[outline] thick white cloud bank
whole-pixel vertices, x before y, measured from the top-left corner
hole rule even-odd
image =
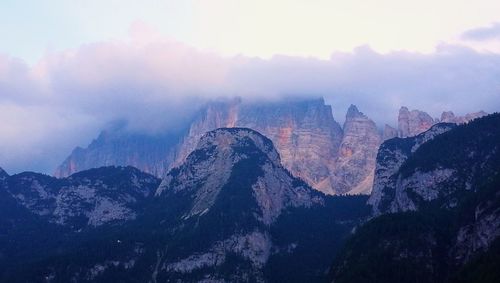
[[[481,110],[492,112],[500,110],[500,53],[481,53],[459,45],[441,45],[431,54],[405,52],[377,53],[366,45],[346,53],[333,53],[329,60],[300,57],[276,56],[266,60],[241,56],[227,57],[200,51],[182,44],[166,40],[154,32],[139,26],[133,30],[129,41],[110,41],[88,44],[73,50],[48,54],[33,67],[6,55],[0,55],[0,165],[10,173],[31,170],[50,173],[76,145],[85,146],[109,123],[118,120],[128,121],[131,130],[150,132],[175,127],[208,99],[227,96],[240,96],[246,99],[274,99],[296,96],[324,97],[333,107],[336,119],[342,122],[348,105],[354,103],[380,125],[386,123],[395,124],[399,107],[403,105],[424,110],[437,117],[443,110],[452,110],[459,114]]]

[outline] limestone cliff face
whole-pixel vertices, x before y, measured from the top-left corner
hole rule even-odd
[[[373,188],[368,203],[372,206],[374,215],[378,215],[384,212],[395,212],[401,210],[415,210],[414,204],[410,202],[402,190],[411,183],[414,187],[421,186],[425,187],[428,184],[420,182],[418,185],[418,180],[411,180],[403,181],[399,180],[399,172],[400,168],[409,157],[414,152],[424,143],[443,133],[448,131],[454,127],[454,124],[439,124],[434,126],[429,130],[414,137],[392,139],[384,142],[380,147],[377,155]],[[416,179],[422,180],[433,176],[422,176],[417,174]],[[431,189],[429,187],[429,192],[425,198],[429,198]],[[444,174],[449,172],[440,172]]]
[[[404,137],[414,136],[427,130],[437,122],[430,116],[430,115],[423,111],[415,110],[409,111],[407,107],[402,107],[399,111],[398,122],[398,127],[399,137],[406,138]]]
[[[172,200],[176,200],[176,205],[183,208],[179,213],[182,224],[180,230],[193,225],[190,231],[202,230],[202,234],[190,233],[203,239],[205,247],[194,251],[183,258],[171,258],[165,262],[163,272],[182,273],[176,276],[183,278],[201,272],[213,275],[218,266],[231,264],[230,256],[236,256],[250,263],[248,267],[237,267],[249,275],[252,280],[258,282],[264,277],[261,270],[267,263],[273,252],[279,254],[279,247],[272,236],[272,227],[284,212],[293,213],[294,209],[315,207],[320,210],[325,204],[325,195],[316,192],[305,183],[291,175],[281,164],[280,157],[271,140],[256,131],[246,128],[220,128],[203,134],[195,149],[189,154],[184,163],[169,172],[156,192],[156,198],[167,206]],[[172,217],[170,213],[166,217]]]
[[[464,194],[468,191],[473,191],[482,185],[481,180],[498,174],[498,134],[497,127],[500,120],[498,115],[491,115],[459,126],[453,123],[441,123],[434,126],[429,130],[414,137],[392,139],[383,143],[378,153],[375,178],[373,190],[368,203],[372,205],[374,214],[399,212],[418,209],[422,203],[441,199],[445,208],[455,206],[457,201],[454,194]]]
[[[188,133],[177,146],[177,148],[173,162],[169,167],[171,168],[176,167],[183,163],[186,158],[196,147],[201,137],[207,132],[220,128],[225,128],[234,127],[241,101],[240,99],[233,99],[235,100],[221,101],[215,101],[208,104],[206,108],[202,110],[198,117],[193,121],[189,129]]]
[[[343,129],[344,135],[340,147],[333,176],[333,186],[337,194],[368,194],[371,190],[376,157],[379,146],[381,142],[381,137],[374,122],[358,110],[356,106],[352,105],[348,109]]]
[[[67,178],[59,179],[38,173],[26,172],[10,176],[5,181],[3,189],[15,199],[20,205],[49,222],[67,227],[74,230],[78,230],[90,227],[95,227],[110,223],[122,223],[136,218],[143,209],[142,204],[153,192],[159,184],[160,180],[133,167],[103,167],[96,169],[92,169],[76,173]]]
[[[55,172],[55,176],[64,177],[81,170],[102,166],[117,165],[130,165],[162,178],[172,168],[179,166],[196,146],[200,138],[207,132],[218,128],[229,127],[244,127],[256,130],[268,137],[272,140],[281,156],[282,164],[295,175],[303,179],[315,188],[330,195],[335,193],[331,179],[331,175],[335,169],[335,162],[342,137],[342,130],[339,124],[333,119],[331,106],[325,104],[323,99],[309,100],[297,100],[259,103],[243,102],[239,99],[215,101],[208,104],[190,124],[186,133],[177,136],[165,134],[156,136],[130,134],[120,129],[112,129],[104,132],[85,149],[77,148],[72,153]]]
[[[414,136],[426,131],[432,126],[438,123],[447,123],[462,124],[467,123],[477,118],[487,115],[487,113],[483,111],[468,113],[463,116],[457,116],[451,111],[444,111],[441,115],[441,119],[433,119],[430,115],[423,111],[417,110],[413,110],[409,111],[407,107],[400,107],[398,119],[398,134],[397,136],[402,138]],[[384,130],[384,140],[389,139],[393,134],[391,127],[387,128]],[[387,139],[385,136],[386,131],[387,133]]]
[[[455,114],[451,111],[446,111],[442,113],[441,117],[440,122],[450,123],[461,124],[469,122],[472,120],[485,116],[487,113],[483,111],[469,113],[463,116],[455,116]]]
[[[259,103],[243,103],[238,100],[220,103],[214,103],[208,106],[206,111],[191,127],[188,135],[181,144],[174,166],[182,163],[186,157],[195,147],[200,137],[208,131],[222,127],[241,127],[250,128],[259,132],[272,140],[280,155],[283,165],[295,175],[303,179],[316,189],[328,194],[336,193],[330,177],[335,169],[335,162],[342,137],[342,130],[337,122],[333,119],[331,107],[324,104],[323,98],[317,100]]]
[[[333,117],[331,106],[325,104],[323,99],[296,99],[284,101],[249,102],[238,99],[211,101],[177,133],[166,132],[153,135],[129,133],[124,126],[112,128],[102,132],[87,148],[76,148],[73,152],[55,171],[55,177],[65,177],[79,171],[102,166],[133,166],[158,177],[164,177],[169,170],[182,164],[187,156],[194,150],[199,140],[206,132],[220,128],[242,127],[254,129],[272,140],[280,155],[282,164],[296,176],[301,178],[314,188],[328,194],[357,193],[370,193],[375,165],[375,156],[381,141],[397,137],[408,137],[416,135],[427,130],[438,121],[431,118],[427,113],[416,110],[409,111],[405,106],[400,109],[398,121],[398,130],[386,124],[381,137],[372,121],[354,107],[349,108],[343,130]],[[461,124],[486,114],[482,111],[457,117],[451,112],[443,113],[441,121]]]
[[[460,125],[440,123],[423,133],[413,137],[389,139],[382,144],[378,155],[374,187],[369,202],[373,207],[373,218],[358,229],[347,245],[334,267],[334,282],[363,282],[367,275],[385,282],[457,282],[466,277],[466,282],[484,282],[484,274],[497,274],[498,244],[500,240],[500,131],[500,114],[494,114]],[[422,266],[418,270],[397,274],[388,280],[387,275],[402,266]],[[384,264],[376,262],[384,257]]]
[[[383,131],[383,139],[384,141],[395,137],[398,137],[398,130],[394,128],[389,125],[386,124]]]
[[[174,150],[179,138],[177,134],[165,133],[157,135],[151,135],[128,132],[122,124],[108,129],[101,132],[97,139],[93,140],[90,145],[86,148],[77,147],[55,171],[54,176],[60,178],[67,177],[73,173],[93,168],[104,166],[132,166],[138,168],[143,171],[158,176],[162,176],[167,170],[174,159]]]
[[[255,131],[247,128],[220,128],[203,134],[196,147],[181,166],[175,168],[168,173],[157,190],[155,195],[161,198],[164,194],[191,193],[195,194],[190,210],[182,217],[186,219],[207,213],[215,203],[232,174],[234,169],[239,167],[242,162],[254,162],[259,164],[260,168],[254,168],[254,172],[247,172],[248,176],[262,174],[256,178],[251,186],[255,200],[262,213],[256,214],[257,220],[269,225],[276,219],[284,208],[288,206],[308,206],[322,201],[303,181],[301,186],[296,186],[297,182],[292,175],[282,167],[280,156],[274,147],[272,141]]]
[[[325,105],[322,99],[312,101],[304,102],[289,102],[284,105],[268,105],[264,107],[242,107],[242,114],[237,123],[238,125],[252,128],[260,132],[272,140],[280,154],[283,165],[291,171],[295,176],[300,177],[316,189],[328,194],[337,193],[331,181],[330,177],[335,169],[335,161],[342,136],[342,130],[337,122],[333,119],[331,106]]]

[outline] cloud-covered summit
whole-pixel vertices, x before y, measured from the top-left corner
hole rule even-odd
[[[452,110],[459,114],[481,110],[492,112],[500,110],[500,54],[478,52],[462,46],[441,45],[431,55],[404,51],[381,54],[364,45],[350,52],[335,52],[328,61],[305,57],[275,56],[268,60],[242,56],[226,57],[196,49],[162,37],[138,26],[127,41],[110,40],[83,45],[76,49],[49,53],[33,66],[6,55],[0,55],[0,165],[10,173],[26,170],[49,172],[77,145],[85,146],[106,125],[115,121],[125,121],[130,130],[152,133],[160,129],[174,129],[181,121],[185,121],[208,99],[230,96],[240,96],[247,100],[278,99],[289,96],[324,97],[327,103],[332,104],[335,118],[341,122],[350,104],[356,104],[366,114],[380,124],[385,123],[394,124],[399,106],[404,105],[425,110],[437,117],[444,110]]]

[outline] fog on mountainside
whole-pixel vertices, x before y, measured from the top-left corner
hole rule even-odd
[[[243,56],[223,57],[162,38],[152,42],[132,38],[126,41],[105,41],[87,45],[65,52],[56,52],[43,57],[37,64],[29,65],[16,58],[0,54],[0,120],[5,121],[0,129],[0,157],[6,170],[12,173],[30,170],[52,173],[56,166],[77,146],[85,147],[106,126],[117,121],[125,121],[129,129],[140,134],[150,134],[170,128],[182,128],[205,103],[219,97],[238,97],[264,103],[294,97],[314,98],[322,97],[332,106],[334,118],[341,124],[345,118],[345,110],[354,103],[382,129],[385,123],[395,128],[397,111],[402,105],[427,111],[432,118],[438,118],[442,111],[452,110],[461,115],[481,110],[491,113],[500,107],[498,97],[498,77],[500,73],[500,56],[493,53],[482,53],[463,47],[441,44],[434,53],[424,54],[401,51],[381,54],[366,46],[355,49],[350,53],[334,52],[329,60],[279,55],[269,59],[252,58]]]

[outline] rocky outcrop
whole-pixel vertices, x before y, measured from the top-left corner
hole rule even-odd
[[[427,130],[436,123],[449,123],[460,124],[467,123],[477,118],[487,115],[487,113],[483,111],[469,113],[463,116],[457,116],[451,111],[446,111],[442,113],[440,119],[433,119],[428,113],[418,110],[413,110],[409,111],[407,107],[400,107],[398,119],[398,135],[396,136],[403,138],[417,135]],[[391,128],[384,130],[384,140],[385,140],[394,134]],[[385,136],[385,132],[387,132],[387,138]]]
[[[444,206],[453,207],[455,201],[451,196],[460,192],[474,190],[481,182],[482,178],[497,174],[496,161],[500,145],[495,141],[496,135],[495,123],[498,123],[498,115],[491,115],[482,119],[477,119],[467,124],[455,127],[455,124],[437,124],[428,131],[412,138],[390,140],[383,143],[378,153],[375,180],[373,189],[369,202],[373,207],[375,215],[387,212],[397,212],[418,209],[421,203],[441,199]]]
[[[94,227],[109,223],[121,222],[136,218],[139,212],[143,210],[141,206],[146,198],[151,195],[158,185],[159,180],[132,167],[105,167],[80,172],[63,179],[59,179],[41,174],[28,172],[11,176],[6,181],[5,190],[21,205],[25,207],[30,211],[52,223],[69,227],[76,230],[89,226]]]
[[[381,141],[381,137],[374,122],[358,110],[356,106],[351,105],[347,112],[343,130],[344,133],[333,173],[333,186],[337,194],[366,194],[370,193],[373,181],[373,174],[375,166],[376,155]]]
[[[128,132],[126,125],[121,124],[104,131],[86,148],[76,148],[73,152],[55,172],[55,176],[64,177],[78,171],[101,166],[118,165],[122,166],[129,165],[161,178],[167,174],[169,170],[180,165],[195,148],[199,140],[206,132],[219,128],[243,127],[253,129],[270,138],[280,154],[282,164],[296,176],[304,180],[315,189],[327,194],[367,194],[371,191],[374,168],[374,157],[381,140],[387,140],[397,136],[402,137],[414,136],[428,129],[437,122],[424,112],[416,110],[409,111],[405,106],[400,109],[398,121],[398,130],[386,124],[381,138],[373,122],[364,115],[356,115],[360,111],[350,109],[343,130],[333,117],[331,106],[325,104],[324,99],[293,99],[277,101],[256,102],[245,101],[238,98],[211,101],[195,115],[191,121],[175,132],[165,132],[152,135]],[[484,112],[468,114],[463,117],[455,117],[450,111],[442,114],[442,120],[457,123],[462,123],[484,114]]]
[[[308,100],[292,99],[288,101],[268,102],[243,102],[239,99],[212,101],[197,115],[188,128],[187,134],[178,136],[165,134],[156,136],[129,134],[121,128],[105,131],[85,149],[77,148],[56,171],[55,176],[63,177],[80,170],[101,166],[114,165],[130,165],[157,176],[162,177],[172,168],[180,165],[195,147],[201,137],[207,132],[218,128],[229,127],[243,127],[255,129],[272,140],[281,156],[282,164],[295,175],[305,180],[316,189],[329,194],[335,194],[330,177],[335,167],[335,162],[342,137],[342,130],[339,124],[333,119],[331,107],[325,104],[323,99]]]
[[[171,132],[156,134],[150,134],[134,133],[127,130],[125,124],[119,124],[101,132],[97,139],[93,140],[87,148],[77,147],[55,171],[54,176],[61,178],[67,177],[76,172],[104,166],[132,166],[138,168],[142,171],[158,176],[163,176],[173,161],[175,154],[175,149],[181,135],[181,133]]]
[[[296,176],[301,178],[317,190],[329,194],[359,193],[364,194],[369,193],[373,177],[374,160],[380,139],[380,135],[372,121],[352,106],[347,115],[344,131],[333,118],[331,107],[325,104],[323,99],[309,100],[296,99],[287,101],[265,102],[244,102],[240,99],[211,101],[196,117],[191,123],[186,135],[182,138],[166,135],[153,136],[130,134],[121,126],[105,131],[86,149],[77,148],[58,169],[55,176],[63,177],[76,171],[97,166],[116,165],[131,165],[157,176],[164,176],[170,169],[180,165],[195,148],[199,140],[206,132],[219,128],[243,127],[254,129],[272,140],[281,157],[282,164]]]
[[[263,107],[246,106],[237,125],[251,128],[260,132],[272,140],[281,156],[282,164],[296,176],[301,178],[314,188],[328,194],[335,194],[336,190],[330,178],[335,168],[334,164],[342,137],[342,131],[339,124],[333,119],[331,106],[325,105],[323,99],[318,100],[290,102],[281,105],[277,104],[270,104]]]
[[[268,233],[256,232],[258,231],[243,235],[234,235],[228,239],[216,242],[208,251],[202,254],[196,254],[172,263],[167,263],[166,270],[170,272],[177,272],[187,274],[206,268],[213,268],[222,265],[227,259],[227,254],[232,253],[236,254],[249,261],[256,269],[264,267],[271,254],[272,244],[270,237]],[[261,274],[257,270],[258,278],[264,281]]]
[[[158,208],[147,215],[148,219],[162,219],[159,224],[152,223],[155,230],[166,226],[176,245],[168,245],[168,253],[156,258],[156,276],[163,280],[195,282],[203,279],[260,282],[271,281],[265,271],[272,261],[273,273],[286,271],[297,256],[302,257],[300,270],[322,270],[316,266],[311,268],[306,259],[308,253],[314,253],[314,257],[324,257],[332,246],[330,240],[321,244],[317,242],[330,237],[323,229],[333,224],[315,228],[315,241],[310,240],[310,232],[296,233],[297,229],[307,231],[312,219],[328,219],[336,213],[329,210],[336,206],[329,197],[314,190],[303,181],[295,177],[282,166],[280,155],[270,139],[252,129],[236,128],[220,128],[206,133],[200,138],[196,147],[179,166],[171,170],[165,177],[156,192],[154,202]],[[312,275],[302,271],[298,276],[305,282]],[[345,222],[332,225],[344,231]],[[281,265],[282,258],[287,260]]]
[[[500,238],[500,207],[497,205],[500,200],[500,195],[497,191],[497,193],[482,201],[473,208],[473,216],[472,221],[463,223],[459,229],[453,242],[453,246],[450,253],[454,260],[461,264],[464,264],[471,261],[479,253],[487,251],[494,241]]]
[[[275,149],[271,141],[256,131],[242,128],[221,128],[205,134],[200,140],[197,146],[182,165],[172,170],[164,179],[155,194],[160,197],[164,194],[189,193],[194,195],[190,210],[181,218],[186,219],[207,213],[218,199],[219,195],[233,173],[233,169],[246,160],[256,163],[254,167],[257,172],[249,172],[248,175],[257,175],[251,185],[253,197],[256,201],[260,212],[256,214],[257,219],[267,225],[271,225],[280,214],[282,210],[289,206],[309,206],[315,203],[321,203],[321,198],[312,193],[311,189],[304,184],[298,186],[292,175],[282,167],[279,154]],[[259,155],[259,160],[253,160],[253,155]]]
[[[272,140],[281,157],[282,164],[296,176],[301,178],[317,190],[329,194],[368,194],[372,186],[376,154],[381,138],[374,122],[357,110],[356,106],[352,105],[348,111],[343,129],[333,120],[331,107],[326,105],[322,100],[281,102],[261,104],[243,103],[239,100],[212,104],[208,107],[206,113],[192,126],[188,136],[184,141],[179,152],[177,164],[182,162],[186,154],[192,151],[197,140],[208,130],[212,128],[237,126],[250,128],[258,131]]]
[[[483,111],[476,112],[472,113],[469,113],[463,116],[455,116],[455,114],[451,111],[446,111],[442,113],[441,117],[440,122],[450,123],[461,124],[469,122],[473,120],[487,115],[487,113]]]
[[[397,138],[386,141],[381,145],[376,158],[375,174],[373,188],[368,203],[372,206],[374,215],[378,215],[383,212],[395,212],[404,207],[404,210],[414,210],[415,206],[402,194],[406,187],[399,178],[399,170],[404,163],[421,145],[437,136],[454,128],[454,124],[444,124],[437,124],[427,131],[416,136],[405,138]],[[408,181],[405,183],[411,183],[414,181]],[[424,181],[422,186],[426,185]]]
[[[155,194],[160,199],[179,199],[180,195],[187,202],[181,216],[186,223],[218,217],[218,221],[225,222],[225,218],[232,219],[237,223],[227,223],[225,238],[219,238],[202,250],[189,255],[182,259],[165,263],[167,271],[181,273],[180,278],[206,269],[210,270],[226,264],[230,255],[237,255],[250,263],[250,269],[246,272],[255,276],[255,280],[262,280],[261,268],[267,263],[274,245],[267,229],[259,228],[259,222],[266,227],[273,225],[283,212],[295,207],[308,207],[316,205],[324,205],[323,197],[305,184],[296,179],[282,167],[278,153],[269,139],[254,130],[240,128],[223,128],[208,132],[202,136],[195,150],[191,152],[182,165],[172,170],[165,178]],[[220,205],[225,202],[228,196],[236,200],[237,209],[220,210]],[[238,227],[238,223],[247,223],[246,227]],[[218,216],[223,212],[225,217]],[[251,215],[246,213],[252,211]]]
[[[453,124],[437,124],[427,131],[414,137],[404,138],[394,138],[383,143],[378,154],[374,188],[368,203],[373,206],[373,218],[359,228],[351,238],[332,268],[332,282],[496,282],[499,277],[498,255],[500,239],[500,148],[500,114],[493,114],[457,126]],[[400,268],[406,272],[394,272]],[[414,266],[422,267],[414,270]]]
[[[398,130],[394,128],[389,125],[386,124],[384,127],[383,134],[383,139],[384,141],[395,137],[398,137]]]
[[[201,110],[198,116],[191,124],[189,128],[188,134],[184,136],[177,150],[175,159],[170,166],[172,168],[181,165],[189,154],[195,149],[201,137],[208,132],[220,128],[226,128],[235,127],[241,101],[241,99],[238,98],[230,100],[213,101],[207,104],[206,108]]]
[[[409,111],[407,107],[402,107],[399,111],[398,122],[398,136],[403,138],[407,137],[414,136],[427,130],[437,122],[429,115],[425,112],[417,110],[413,110]]]
[[[182,143],[174,166],[183,162],[185,158],[194,148],[200,137],[208,131],[223,127],[242,127],[254,129],[272,140],[281,157],[281,163],[295,175],[303,179],[316,189],[328,194],[335,194],[336,190],[333,185],[330,177],[335,169],[335,162],[342,137],[342,130],[338,124],[333,118],[331,107],[324,104],[323,98],[315,100],[292,100],[287,102],[249,103],[243,103],[239,100],[211,103],[204,114],[196,121],[192,125],[187,136]]]

